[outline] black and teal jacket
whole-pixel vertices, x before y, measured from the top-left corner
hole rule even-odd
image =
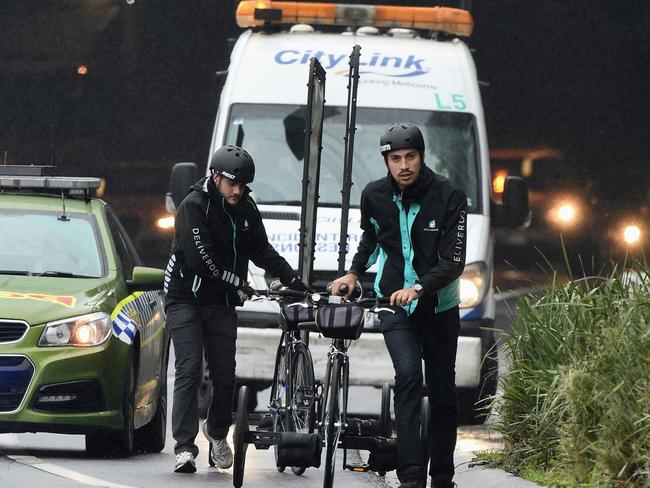
[[[462,190],[424,165],[414,184],[401,191],[389,172],[386,178],[369,183],[361,194],[361,220],[362,236],[349,271],[361,277],[375,262],[378,266],[374,287],[378,296],[389,296],[395,291],[420,283],[424,290],[423,296],[406,309],[407,313],[430,309],[436,312],[447,310],[459,304],[459,278],[464,269],[467,231],[467,198]]]
[[[236,290],[244,284],[247,277],[249,259],[275,277],[279,277],[284,284],[289,284],[296,273],[269,243],[259,210],[247,190],[236,207],[226,202],[210,178],[204,178],[191,187],[190,192],[177,208],[174,237],[169,261],[165,273],[165,284],[166,306],[175,303],[187,303],[209,305],[240,305]]]

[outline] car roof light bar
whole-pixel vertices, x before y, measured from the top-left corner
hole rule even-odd
[[[36,165],[32,164],[14,165],[8,165],[0,165],[0,175],[7,176],[46,176],[46,174],[51,168],[55,168],[55,166],[47,165]]]
[[[265,0],[241,0],[238,5],[236,15],[238,26],[243,28],[276,24],[293,24],[302,23],[318,25],[330,25],[353,26],[370,25],[378,27],[394,27],[440,31],[463,36],[471,35],[473,28],[473,19],[469,11],[446,7],[417,7],[343,4]]]
[[[42,190],[46,189],[57,190],[91,190],[99,188],[101,181],[99,178],[87,177],[67,177],[45,176],[24,176],[2,175],[0,170],[0,189],[38,189]]]

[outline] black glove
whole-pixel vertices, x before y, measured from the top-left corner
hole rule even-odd
[[[290,290],[303,293],[306,293],[308,290],[307,286],[303,283],[299,276],[295,276],[292,280],[288,286]]]
[[[259,295],[251,286],[250,287],[246,281],[242,286],[236,290],[241,304],[255,296]]]

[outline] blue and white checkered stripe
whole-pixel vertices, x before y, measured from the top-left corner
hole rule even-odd
[[[112,332],[118,339],[130,345],[132,343],[135,336],[137,327],[135,322],[134,322],[123,309],[118,314],[113,321],[113,327]]]

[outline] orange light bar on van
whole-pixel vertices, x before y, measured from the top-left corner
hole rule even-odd
[[[444,7],[420,7],[338,4],[307,2],[260,0],[241,0],[238,5],[236,15],[238,26],[243,28],[270,24],[290,24],[303,23],[319,25],[331,25],[393,27],[433,30],[464,36],[472,35],[473,21],[471,14],[466,10]]]

